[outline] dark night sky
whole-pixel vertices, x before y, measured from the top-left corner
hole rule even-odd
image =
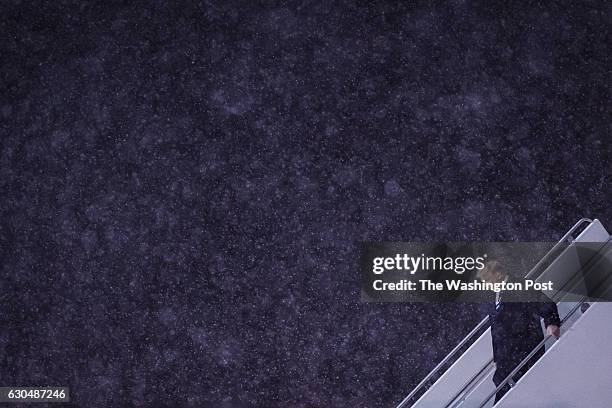
[[[75,407],[147,406],[392,407],[481,319],[477,305],[369,304],[359,302],[358,241],[509,240],[557,240],[580,216],[597,217],[612,228],[610,178],[612,65],[610,59],[612,7],[604,2],[535,5],[458,1],[432,6],[311,2],[260,5],[246,1],[171,5],[130,2],[2,1],[0,11],[0,385],[70,385]]]

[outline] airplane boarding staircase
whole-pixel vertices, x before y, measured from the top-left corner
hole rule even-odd
[[[548,335],[497,389],[509,383],[512,389],[496,404],[495,408],[583,408],[612,408],[612,302],[587,302],[586,297],[559,291],[554,293],[544,292],[557,302],[562,323],[560,340],[555,340]],[[493,408],[496,389],[492,379],[495,370],[488,317],[478,324],[421,382],[396,408]],[[612,238],[599,221],[584,218],[577,222],[533,269],[526,277],[538,281],[547,282],[552,275],[556,284],[561,283],[564,288],[585,284],[579,277],[584,276],[586,265],[602,262],[612,263]],[[543,346],[547,352],[515,384],[511,377]],[[599,298],[605,297],[609,299],[612,292],[612,271],[597,285]],[[576,250],[576,243],[593,243],[597,255],[585,263],[584,254]]]

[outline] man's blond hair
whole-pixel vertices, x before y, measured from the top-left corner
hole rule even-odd
[[[487,262],[486,262],[483,268],[481,269],[477,272],[477,276],[479,279],[483,279],[483,277],[492,275],[496,272],[499,272],[504,273],[504,271],[501,262],[500,262],[496,260],[491,260]]]

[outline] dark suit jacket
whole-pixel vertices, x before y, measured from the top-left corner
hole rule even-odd
[[[551,301],[540,292],[537,296],[538,302],[508,302],[511,294],[502,292],[500,297],[501,301],[498,307],[493,303],[488,305],[491,322],[491,329],[494,359],[497,367],[494,379],[496,383],[501,382],[544,338],[540,323],[540,318],[544,319],[545,326],[552,325],[561,325],[556,304]],[[542,350],[538,357],[544,354]]]

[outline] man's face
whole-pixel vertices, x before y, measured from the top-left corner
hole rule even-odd
[[[498,283],[502,282],[505,276],[505,274],[499,270],[497,269],[489,269],[479,274],[480,279],[484,280],[485,282],[492,283]]]

